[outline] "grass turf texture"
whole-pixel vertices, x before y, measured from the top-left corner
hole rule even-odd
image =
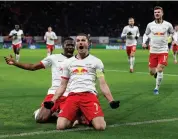
[[[162,119],[169,119],[178,117],[178,101],[177,103],[178,95],[177,91],[178,89],[177,83],[178,81],[177,76],[173,76],[165,75],[160,90],[160,95],[153,95],[153,90],[155,86],[155,79],[147,74],[133,73],[129,73],[129,68],[126,53],[122,50],[91,50],[91,53],[101,59],[105,66],[105,76],[115,99],[119,99],[121,102],[121,107],[113,111],[99,91],[100,96],[99,98],[105,115],[105,119],[109,125],[133,122],[138,122]],[[3,57],[12,53],[12,50],[1,50],[0,51],[0,138],[4,137],[1,135],[9,135],[21,133],[24,133],[55,130],[55,124],[36,124],[32,115],[34,111],[39,107],[47,91],[51,84],[51,74],[50,69],[46,70],[32,71],[26,71],[6,64]],[[99,132],[91,130],[85,131],[76,131],[60,133],[55,133],[17,137],[10,137],[8,138],[26,139],[24,138],[33,139],[41,138],[45,139],[50,138],[57,139],[62,137],[64,139],[72,138],[99,139],[99,138],[106,139],[110,138],[115,139],[115,138],[128,139],[169,139],[178,138],[177,130],[178,128],[178,121],[171,122],[146,124],[131,126],[123,126],[108,128],[103,132]],[[34,63],[38,62],[46,56],[46,50],[21,50],[21,57],[20,61],[26,63]],[[138,50],[136,53],[136,60],[135,71],[147,73],[148,71],[148,51]],[[173,64],[172,52],[170,53],[169,60],[169,64],[164,73],[176,75],[178,73],[177,69],[177,65]],[[55,53],[59,53],[61,50],[55,50]]]

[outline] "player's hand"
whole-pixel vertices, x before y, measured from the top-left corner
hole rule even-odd
[[[15,64],[15,60],[12,56],[11,54],[10,57],[4,57],[5,60],[7,64],[12,65],[14,65]]]
[[[54,102],[52,101],[46,101],[45,103],[44,101],[44,106],[46,109],[50,109],[54,106]]]
[[[146,48],[147,47],[145,43],[143,43],[142,46],[144,48]]]
[[[14,33],[13,36],[17,36],[17,33]]]
[[[111,101],[110,103],[110,107],[113,109],[115,109],[119,107],[120,105],[120,101],[118,100],[116,101]]]
[[[130,32],[127,33],[128,37],[129,36],[133,34]]]

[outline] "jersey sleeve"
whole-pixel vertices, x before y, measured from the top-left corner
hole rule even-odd
[[[49,56],[45,58],[40,62],[44,67],[45,68],[47,68],[52,66],[52,61],[51,56]]]
[[[104,76],[104,65],[102,61],[100,59],[97,63],[96,68],[96,74],[97,78],[102,77],[100,76]]]
[[[53,39],[57,39],[57,37],[54,31],[53,35]]]
[[[177,33],[174,32],[173,36],[172,37],[175,42],[178,42],[178,41],[177,37],[178,39]]]
[[[125,26],[121,34],[121,38],[122,38],[126,37],[127,33],[127,28]]]
[[[136,36],[139,37],[140,37],[140,35],[139,28],[137,26],[137,31]]]
[[[23,35],[24,34],[22,29],[21,31],[21,35]]]
[[[14,34],[12,30],[9,34],[9,36],[12,36]]]
[[[172,24],[170,22],[168,30],[169,32],[169,34],[173,34],[174,32],[174,30]]]
[[[47,38],[47,33],[45,33],[44,38],[45,41]]]
[[[145,31],[145,34],[148,35],[151,33],[150,24],[148,24]]]
[[[63,62],[62,69],[63,70],[61,78],[68,80],[70,77],[69,63],[69,62],[70,61],[66,60]]]

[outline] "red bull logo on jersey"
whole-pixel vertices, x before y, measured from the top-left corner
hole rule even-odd
[[[82,67],[79,67],[75,68],[72,72],[72,73],[80,75],[87,73],[88,73],[88,70],[86,68]]]
[[[154,34],[154,35],[161,36],[165,35],[165,33],[161,32],[157,32],[155,33]]]

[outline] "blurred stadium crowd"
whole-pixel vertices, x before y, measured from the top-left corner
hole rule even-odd
[[[120,36],[122,30],[125,25],[127,25],[128,19],[130,17],[135,17],[136,25],[139,27],[141,35],[144,33],[147,23],[153,20],[153,10],[154,6],[158,5],[163,7],[165,12],[164,19],[174,24],[178,23],[177,12],[178,2],[174,1],[170,2],[160,2],[148,1],[150,2],[139,1],[135,2],[129,1],[126,2],[122,1],[112,2],[114,1],[106,2],[91,2],[71,2],[61,1],[55,2],[45,1],[37,2],[33,1],[27,2],[16,2],[0,1],[0,14],[1,12],[0,21],[0,35],[7,35],[11,29],[13,29],[15,24],[19,24],[24,31],[25,35],[39,36],[43,36],[49,25],[52,26],[57,35],[62,36],[72,35],[76,35],[76,33],[82,32],[89,33],[93,36],[106,36],[115,37]]]

